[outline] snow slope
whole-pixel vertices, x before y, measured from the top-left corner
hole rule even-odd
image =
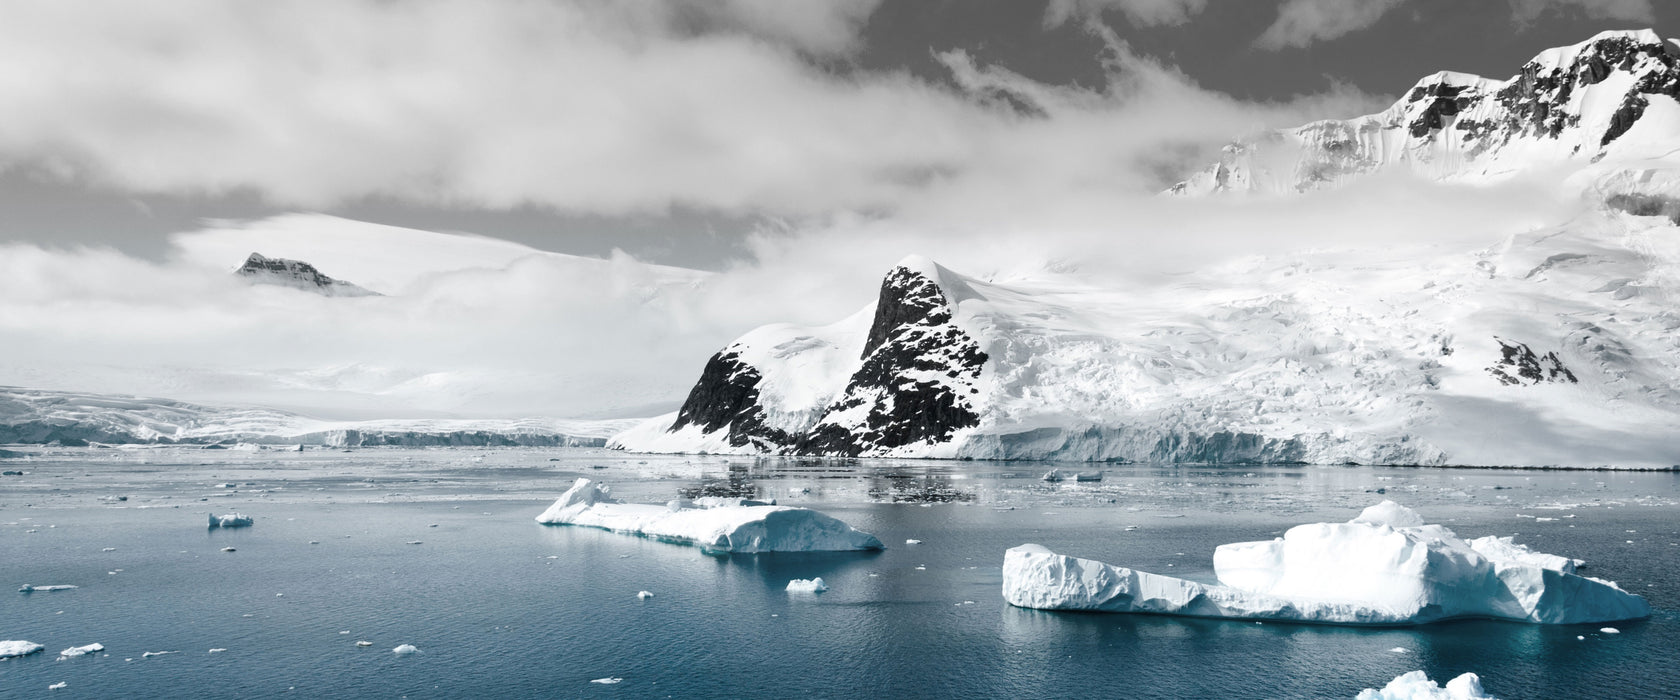
[[[91,443],[134,444],[227,444],[240,443],[342,446],[512,446],[603,445],[608,436],[638,422],[633,420],[577,421],[543,419],[497,420],[444,419],[391,419],[356,421],[327,421],[274,410],[254,408],[220,408],[168,400],[0,387],[0,443],[85,445]]]
[[[1582,43],[1546,50],[1524,65],[1518,75],[1499,81],[1445,70],[1423,78],[1387,111],[1346,120],[1327,120],[1262,135],[1226,147],[1220,161],[1169,189],[1170,194],[1195,196],[1219,192],[1290,193],[1338,186],[1358,177],[1385,169],[1403,169],[1437,180],[1477,183],[1493,182],[1544,167],[1583,167],[1585,179],[1630,192],[1673,194],[1677,174],[1672,164],[1646,162],[1674,147],[1680,128],[1680,45],[1648,30],[1603,32]],[[1656,177],[1663,183],[1638,182],[1643,177]],[[1631,171],[1641,174],[1630,179],[1621,174]]]
[[[1321,157],[1340,159],[1334,176],[1268,180],[1250,165],[1230,166],[1217,186],[1179,188],[1184,195],[1232,191],[1287,192],[1333,186],[1401,163],[1454,182],[1481,182],[1545,168],[1584,204],[1571,219],[1460,249],[1444,246],[1371,246],[1351,237],[1347,245],[1235,258],[1151,284],[1058,271],[1001,280],[970,277],[914,255],[887,272],[876,304],[830,326],[766,325],[713,355],[680,410],[616,436],[611,444],[627,450],[946,458],[1673,468],[1680,458],[1680,314],[1674,307],[1680,264],[1680,105],[1673,100],[1680,49],[1648,32],[1608,32],[1576,46],[1546,52],[1504,84],[1451,72],[1436,74],[1389,112],[1344,123],[1319,123],[1285,134]],[[1366,140],[1346,142],[1324,136],[1334,125]]]
[[[1542,565],[1544,556],[1490,537],[1466,542],[1441,525],[1428,525],[1414,512],[1387,500],[1346,523],[1320,523],[1296,526],[1275,540],[1220,545],[1212,558],[1219,585],[1209,585],[1056,554],[1038,545],[1024,545],[1007,551],[1003,569],[1003,597],[1014,606],[1039,609],[1146,613],[1363,625],[1419,624],[1459,618],[1492,618],[1543,624],[1595,623],[1647,617],[1652,609],[1641,597],[1624,592],[1613,583]]]
[[[739,553],[851,551],[884,549],[879,540],[837,519],[810,509],[771,505],[739,499],[704,498],[691,501],[679,500],[663,505],[623,504],[611,499],[609,487],[581,478],[535,520],[549,525],[578,525],[699,546],[709,551]]]

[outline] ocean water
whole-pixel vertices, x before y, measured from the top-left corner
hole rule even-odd
[[[0,593],[0,638],[39,641],[46,653],[0,662],[0,697],[824,697],[928,697],[1347,698],[1417,668],[1441,682],[1467,670],[1480,674],[1487,691],[1504,698],[1680,697],[1680,578],[1680,474],[1375,468],[1106,466],[1102,483],[1044,483],[1035,464],[652,457],[583,449],[481,449],[243,452],[173,449],[51,450],[0,465],[26,474],[0,478],[0,584],[79,585],[66,592]],[[1587,559],[1589,572],[1649,598],[1657,612],[1607,635],[1597,625],[1550,627],[1483,621],[1378,629],[1032,611],[1008,607],[998,592],[1005,548],[1032,541],[1062,552],[1178,576],[1210,579],[1212,549],[1220,543],[1270,538],[1295,523],[1347,519],[1384,497],[1400,501],[1468,536],[1507,534],[1540,550]],[[542,526],[532,519],[579,475],[606,481],[626,501],[657,501],[700,493],[746,495],[817,507],[879,536],[890,548],[875,554],[712,556],[697,549],[588,529]],[[257,518],[251,529],[207,530],[205,514],[238,510]],[[788,594],[787,580],[822,576],[832,589],[820,595]],[[58,650],[97,641],[103,654],[59,661]],[[391,652],[402,643],[421,649],[408,657]]]

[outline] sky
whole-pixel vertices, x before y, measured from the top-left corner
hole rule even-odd
[[[1397,178],[1288,203],[1189,204],[1153,196],[1243,134],[1381,110],[1419,78],[1444,68],[1507,77],[1543,48],[1582,41],[1601,29],[1674,26],[1678,7],[1646,0],[1281,0],[1054,0],[1050,2],[849,0],[281,1],[250,4],[195,0],[158,4],[0,0],[0,165],[0,385],[138,394],[302,411],[323,417],[450,415],[588,417],[648,415],[677,406],[709,354],[761,323],[831,324],[872,302],[881,275],[906,254],[925,254],[963,273],[1000,281],[1071,270],[1113,288],[1147,287],[1222,260],[1333,246],[1475,246],[1570,214],[1546,189],[1515,184],[1472,194]],[[387,296],[344,301],[240,284],[229,273],[251,252],[299,259]]]
[[[1164,135],[1148,178],[1115,178],[1116,189],[1159,189],[1216,146],[1242,133],[1318,117],[1344,117],[1378,108],[1424,75],[1443,68],[1504,78],[1541,49],[1582,40],[1601,29],[1675,25],[1680,6],[1646,0],[815,0],[793,4],[764,0],[521,1],[483,6],[458,2],[276,2],[259,9],[195,0],[164,10],[121,2],[61,3],[7,1],[0,97],[23,116],[0,128],[0,240],[106,245],[153,258],[167,254],[167,236],[210,219],[252,219],[304,210],[423,229],[473,232],[561,252],[606,256],[615,248],[658,263],[720,269],[751,255],[749,236],[838,214],[891,210],[943,176],[979,167],[968,154],[986,150],[1002,119],[977,107],[958,64],[1028,80],[1040,88],[1092,90],[1115,105],[1136,100],[1123,83],[1156,74],[1239,107]]]

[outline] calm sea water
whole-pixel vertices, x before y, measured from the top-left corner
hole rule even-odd
[[[289,453],[158,450],[57,450],[0,465],[28,473],[0,479],[0,584],[78,584],[57,593],[0,593],[0,638],[43,642],[46,653],[0,662],[0,697],[1036,697],[1347,698],[1417,668],[1440,680],[1474,670],[1489,691],[1504,698],[1675,697],[1680,694],[1680,580],[1680,474],[1306,467],[1107,467],[1101,484],[1046,484],[1038,465],[647,457],[591,450],[378,450]],[[1272,537],[1295,523],[1347,519],[1381,498],[1393,498],[1467,535],[1510,534],[1540,550],[1586,558],[1590,572],[1648,597],[1658,612],[1606,635],[1593,626],[1549,627],[1462,621],[1409,629],[1366,629],[1030,611],[1004,605],[999,592],[1002,551],[1025,542],[1151,571],[1208,579],[1216,544]],[[891,549],[875,554],[710,557],[696,549],[587,529],[541,526],[531,519],[580,474],[606,481],[626,500],[660,501],[690,493],[747,494],[820,508],[880,537]],[[248,530],[206,530],[204,514],[235,509],[258,518]],[[823,576],[832,590],[817,596],[787,594],[787,580]],[[58,661],[58,650],[97,641],[104,654]],[[396,656],[398,644],[414,644],[420,654]]]

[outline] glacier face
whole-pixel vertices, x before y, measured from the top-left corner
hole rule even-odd
[[[1603,32],[1583,43],[1546,50],[1524,65],[1519,74],[1502,82],[1447,70],[1424,78],[1385,112],[1343,120],[1324,120],[1227,145],[1219,161],[1167,190],[1174,195],[1203,195],[1220,192],[1291,193],[1333,187],[1380,170],[1399,167],[1439,181],[1490,182],[1548,165],[1567,164],[1587,168],[1585,176],[1632,206],[1661,209],[1675,204],[1675,170],[1649,163],[1651,141],[1671,141],[1680,123],[1680,45],[1649,30]]]
[[[220,444],[243,443],[356,447],[383,446],[602,446],[611,435],[635,424],[637,420],[579,421],[536,419],[486,420],[460,419],[387,419],[352,421],[321,420],[271,409],[214,407],[163,399],[0,387],[0,444],[59,444],[73,447],[91,444]]]
[[[1319,523],[1296,526],[1275,540],[1220,545],[1212,560],[1219,584],[1205,584],[1058,554],[1035,544],[1008,549],[1003,566],[1003,595],[1010,604],[1035,609],[1159,614],[1361,625],[1420,624],[1460,618],[1491,618],[1542,624],[1596,623],[1648,617],[1650,604],[1610,582],[1574,574],[1576,561],[1532,551],[1507,539],[1489,537],[1467,542],[1443,526],[1427,524],[1412,510],[1385,500],[1347,523]]]
[[[1002,279],[963,275],[915,255],[886,272],[878,302],[828,327],[773,325],[753,330],[714,356],[681,409],[616,436],[610,445],[639,451],[996,459],[1673,468],[1680,456],[1671,436],[1680,430],[1680,317],[1671,300],[1680,278],[1680,105],[1673,98],[1680,47],[1644,32],[1609,32],[1577,45],[1544,52],[1508,82],[1451,73],[1433,75],[1388,112],[1345,122],[1321,122],[1267,138],[1303,149],[1281,169],[1259,169],[1257,145],[1214,180],[1192,178],[1180,194],[1211,195],[1239,190],[1296,194],[1399,165],[1467,187],[1517,173],[1562,166],[1564,191],[1580,194],[1585,213],[1474,249],[1422,248],[1407,252],[1356,246],[1234,258],[1153,285],[1056,270]]]

